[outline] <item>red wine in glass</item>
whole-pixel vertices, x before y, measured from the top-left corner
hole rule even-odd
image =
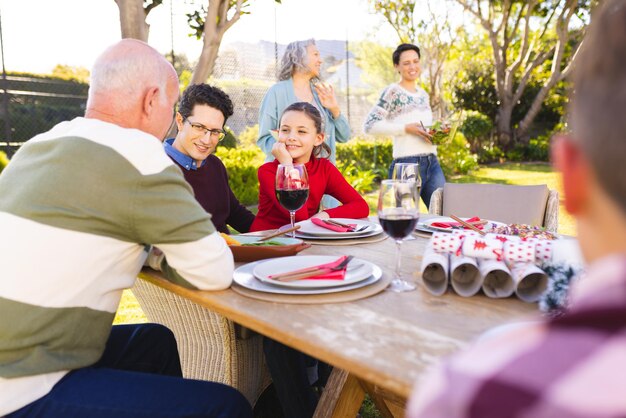
[[[289,210],[291,227],[294,227],[295,221],[295,212],[305,205],[309,195],[309,186],[308,175],[304,164],[279,164],[277,169],[276,176],[275,189],[278,202],[287,210]],[[295,230],[290,236],[295,237]]]
[[[379,218],[379,222],[383,229],[391,238],[398,239],[403,239],[410,235],[415,228],[416,225],[419,218],[413,215],[389,215],[385,216],[383,213],[383,216]]]
[[[390,285],[389,289],[396,292],[402,292],[414,290],[416,288],[415,284],[408,282],[401,277],[401,248],[402,240],[411,234],[414,229],[419,218],[419,213],[418,206],[419,202],[418,183],[413,179],[411,180],[382,180],[381,185],[378,203],[378,219],[385,233],[395,240],[397,246],[396,253],[396,267],[394,277]]]
[[[290,211],[297,211],[304,205],[308,198],[309,193],[309,189],[308,188],[304,189],[277,189],[276,192],[277,198],[280,204],[286,209]]]

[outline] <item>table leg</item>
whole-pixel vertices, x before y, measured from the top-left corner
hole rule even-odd
[[[358,379],[347,372],[338,368],[334,368],[325,387],[317,407],[313,418],[335,418],[356,417],[365,396],[365,392]]]
[[[377,386],[362,380],[360,380],[360,384],[372,400],[380,414],[384,418],[393,418],[404,417],[406,405],[406,401],[396,395],[384,390]]]

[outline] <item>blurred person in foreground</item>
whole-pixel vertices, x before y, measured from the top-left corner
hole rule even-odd
[[[124,289],[132,287],[152,245],[158,245],[163,255],[152,260],[153,267],[162,268],[169,280],[187,287],[209,290],[226,289],[231,283],[234,265],[232,255],[178,169],[164,153],[161,142],[172,120],[172,110],[178,96],[178,79],[172,66],[155,50],[141,41],[125,39],[105,50],[94,63],[85,116],[60,124],[30,140],[18,151],[0,177],[0,228],[3,232],[0,249],[0,416],[17,417],[35,416],[58,417],[251,417],[250,406],[239,392],[221,384],[183,379],[175,338],[167,328],[154,324],[111,326]]]
[[[580,245],[588,265],[586,276],[573,286],[569,308],[564,315],[536,323],[513,327],[455,356],[416,386],[414,395],[409,404],[408,417],[534,417],[622,417],[626,416],[626,302],[626,166],[623,161],[626,154],[626,120],[623,115],[626,104],[626,0],[606,0],[595,12],[574,71],[574,90],[569,110],[570,134],[555,138],[553,145],[553,160],[557,169],[561,171],[567,210],[577,218]]]
[[[224,128],[226,120],[233,114],[233,105],[228,95],[219,88],[205,84],[196,84],[190,86],[183,92],[175,118],[178,130],[177,137],[165,140],[164,145],[166,153],[181,169],[185,178],[192,187],[196,198],[203,208],[212,215],[212,221],[219,232],[229,233],[228,225],[242,234],[248,232],[255,216],[239,202],[229,185],[227,171],[221,160],[214,154],[218,144],[225,136]]]

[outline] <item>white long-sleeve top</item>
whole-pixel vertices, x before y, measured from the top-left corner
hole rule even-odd
[[[411,123],[418,123],[422,122],[425,127],[430,127],[432,123],[432,111],[430,107],[428,94],[421,87],[416,87],[417,92],[411,92],[405,89],[395,82],[384,89],[378,101],[369,113],[364,124],[364,131],[370,134],[391,136],[393,140],[393,159],[397,158],[427,154],[436,154],[436,146],[429,143],[420,136],[410,134],[405,131],[405,125]]]

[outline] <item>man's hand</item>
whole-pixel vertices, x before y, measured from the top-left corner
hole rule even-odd
[[[161,264],[164,258],[164,255],[162,251],[153,246],[144,264],[146,266],[148,266],[155,270],[160,271],[161,269]]]
[[[321,83],[321,82],[314,85],[316,91],[320,100],[321,104],[331,112],[332,116],[336,119],[341,113],[339,105],[335,95],[334,88],[329,84]]]
[[[427,142],[432,145],[432,140],[431,142],[432,137],[428,132],[424,130],[420,124],[416,123],[405,124],[405,132],[414,135],[418,136],[422,138]]]
[[[275,142],[272,147],[272,154],[275,158],[280,164],[293,164],[293,159],[287,150],[284,142]]]

